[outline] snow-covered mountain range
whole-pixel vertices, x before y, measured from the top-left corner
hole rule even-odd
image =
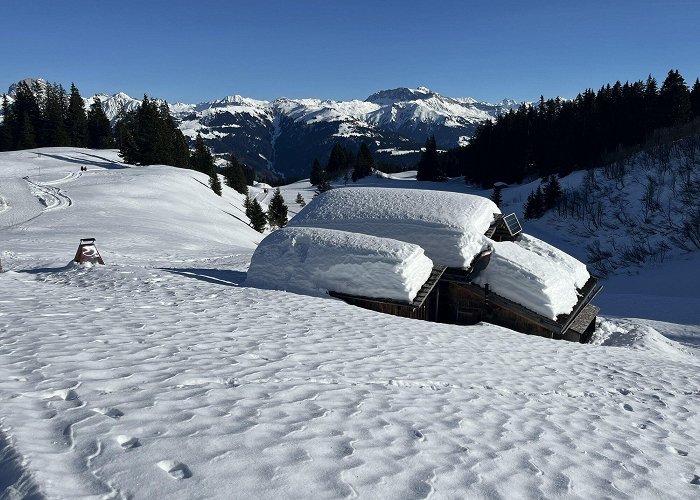
[[[435,134],[438,146],[444,149],[467,143],[477,125],[519,105],[516,101],[506,99],[497,104],[479,102],[471,98],[455,98],[444,96],[422,86],[416,89],[402,88],[380,91],[363,100],[339,101],[334,100],[281,98],[271,101],[253,99],[235,95],[197,104],[174,103],[169,105],[184,134],[193,140],[199,132],[216,154],[235,152],[239,159],[261,172],[288,177],[302,177],[308,175],[314,157],[324,163],[336,142],[356,150],[363,141],[369,144],[377,160],[405,164],[414,164],[429,134]],[[141,101],[122,92],[113,95],[97,94],[109,118],[115,120],[121,108],[134,109]],[[92,102],[93,97],[86,99],[86,105]]]

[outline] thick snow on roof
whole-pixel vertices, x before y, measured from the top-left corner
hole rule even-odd
[[[399,240],[417,244],[425,250],[425,254],[437,263],[451,267],[467,267],[475,255],[488,245],[489,240],[483,235],[490,225],[494,213],[500,213],[498,207],[489,199],[477,196],[459,193],[412,189],[380,188],[343,188],[329,191],[317,197],[290,221],[290,226],[320,227],[367,234]]]
[[[576,288],[582,288],[590,277],[585,264],[570,255],[555,247],[533,236],[521,232],[521,236],[517,242],[518,245],[528,250],[548,259],[557,266],[560,270],[571,278]]]
[[[570,313],[578,300],[577,289],[584,285],[589,276],[584,265],[572,257],[531,236],[523,235],[522,241],[514,242],[494,242],[492,255],[488,266],[475,277],[474,283],[481,285],[489,284],[494,292],[548,318],[555,319],[560,314]]]
[[[262,241],[253,255],[247,276],[246,285],[255,287],[285,290],[314,294],[327,291],[332,291],[367,297],[384,298],[411,302],[430,275],[432,268],[432,261],[424,255],[423,249],[416,245],[395,240],[335,230],[313,228],[289,227],[274,231]]]

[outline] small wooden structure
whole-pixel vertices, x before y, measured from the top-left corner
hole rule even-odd
[[[330,291],[329,295],[340,299],[350,304],[367,309],[402,317],[432,321],[437,321],[438,315],[439,291],[438,284],[447,267],[435,264],[429,277],[412,302],[408,302],[386,299],[381,299],[357,296]]]
[[[333,292],[329,294],[350,304],[380,312],[398,316],[450,324],[467,325],[485,321],[527,334],[584,343],[589,341],[595,329],[596,318],[600,308],[590,303],[602,288],[595,277],[591,276],[582,288],[577,291],[579,300],[570,313],[558,315],[556,319],[548,318],[494,292],[487,285],[483,287],[473,283],[472,279],[488,266],[492,252],[490,248],[478,254],[466,269],[435,265],[430,276],[412,303],[389,300],[355,296]],[[514,213],[509,215],[494,214],[494,219],[485,235],[495,241],[517,241],[523,229]]]
[[[78,263],[105,264],[95,244],[95,238],[84,238],[86,239],[81,239],[73,261]]]
[[[591,277],[579,291],[579,300],[570,313],[557,316],[556,320],[548,318],[491,291],[488,286],[482,287],[472,283],[470,278],[476,274],[463,269],[449,268],[443,275],[440,286],[439,296],[443,298],[439,306],[440,314],[437,321],[455,324],[473,324],[484,321],[529,334],[584,343],[588,341],[595,329],[595,322],[599,308],[590,303],[602,288],[595,277]]]

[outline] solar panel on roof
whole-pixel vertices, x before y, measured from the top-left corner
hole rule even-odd
[[[511,236],[514,236],[522,232],[522,228],[520,223],[515,213],[511,213],[503,218],[505,224],[509,231]]]

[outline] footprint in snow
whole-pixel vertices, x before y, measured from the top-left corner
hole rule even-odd
[[[77,392],[72,389],[61,389],[63,390],[58,390],[51,393],[48,397],[51,398],[56,398],[60,399],[64,401],[80,401]]]
[[[623,407],[626,411],[634,412],[632,411],[634,411],[631,405],[627,404],[624,404]]]
[[[118,419],[122,416],[124,416],[124,413],[120,410],[116,408],[95,408],[93,411],[114,419]]]
[[[696,485],[700,485],[700,476],[696,475],[694,475],[693,479],[689,482],[692,484]]]
[[[668,446],[667,448],[670,452],[678,454],[680,456],[688,456],[688,452],[683,450],[678,449],[671,446]]]
[[[140,442],[137,438],[124,435],[120,435],[116,437],[116,440],[120,446],[124,449],[128,449],[135,448],[141,446]]]
[[[157,463],[157,466],[166,472],[172,477],[176,479],[184,479],[188,478],[192,476],[191,472],[187,465],[173,460],[164,460]]]

